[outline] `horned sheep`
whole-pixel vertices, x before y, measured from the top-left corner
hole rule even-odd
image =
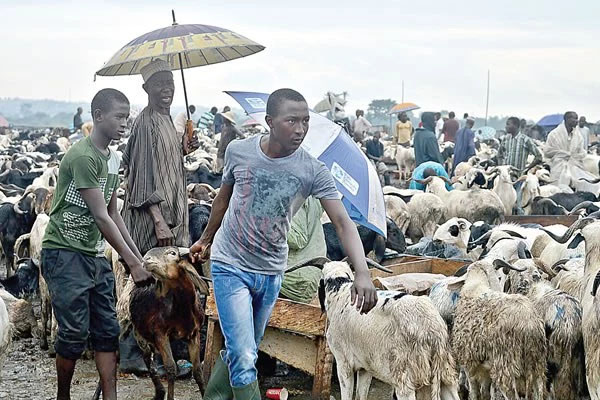
[[[349,400],[353,398],[355,375],[358,375],[356,391],[358,400],[366,400],[372,377],[392,385],[398,400],[415,399],[416,395],[425,395],[434,400],[458,400],[458,387],[454,360],[451,353],[446,325],[428,298],[396,292],[381,292],[376,306],[367,314],[361,314],[351,303],[351,287],[353,283],[353,273],[346,262],[329,262],[324,264],[320,292],[320,299],[328,317],[327,341],[336,360],[342,400]],[[385,341],[372,341],[373,337],[386,337]]]
[[[452,348],[458,363],[466,369],[471,391],[471,399],[490,399],[491,384],[508,399],[518,399],[520,393],[525,393],[531,399],[540,400],[544,399],[545,363],[547,348],[543,321],[537,314],[531,301],[526,296],[503,293],[495,269],[500,268],[519,269],[500,260],[483,260],[472,263],[465,276],[456,279],[448,285],[448,289],[455,290],[462,287],[457,305],[453,330]]]

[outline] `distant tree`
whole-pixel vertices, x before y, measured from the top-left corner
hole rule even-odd
[[[374,125],[384,125],[390,127],[390,118],[389,111],[393,106],[397,104],[395,100],[389,99],[376,99],[371,101],[369,105],[366,114],[366,118]]]

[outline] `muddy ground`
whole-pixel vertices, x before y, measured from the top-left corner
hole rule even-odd
[[[54,364],[54,359],[47,356],[45,352],[40,350],[36,339],[23,339],[13,342],[8,356],[0,373],[0,400],[49,400],[54,399],[56,383]],[[312,383],[312,377],[299,371],[292,369],[286,377],[261,377],[261,389],[265,390],[272,387],[286,387],[291,393],[290,399],[309,400]],[[72,394],[72,400],[84,400],[91,399],[97,384],[97,377],[94,360],[80,360],[73,379]],[[130,400],[153,399],[153,388],[149,378],[138,378],[134,375],[122,375],[118,376],[118,391],[119,399]],[[179,400],[199,399],[199,392],[194,380],[190,379],[178,380],[175,385],[175,397]],[[391,390],[387,385],[374,381],[369,399],[391,399]],[[334,377],[332,396],[339,400],[339,387]]]

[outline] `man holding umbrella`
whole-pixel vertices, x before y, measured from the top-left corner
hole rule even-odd
[[[127,183],[125,201],[122,213],[127,228],[134,242],[142,254],[155,247],[172,246],[189,247],[189,228],[184,157],[189,146],[196,146],[198,143],[188,143],[187,135],[178,133],[170,116],[170,109],[174,93],[174,81],[170,66],[167,62],[157,59],[140,69],[144,80],[143,88],[148,95],[148,104],[137,117],[133,124],[130,137],[123,155],[123,162],[125,169],[125,179]],[[145,367],[134,339],[130,338],[121,343],[121,370],[131,372],[143,372]]]

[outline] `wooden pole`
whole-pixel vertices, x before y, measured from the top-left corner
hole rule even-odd
[[[487,81],[487,86],[486,103],[485,122],[486,127],[487,125],[488,120],[489,102],[490,82],[490,71],[488,68]]]

